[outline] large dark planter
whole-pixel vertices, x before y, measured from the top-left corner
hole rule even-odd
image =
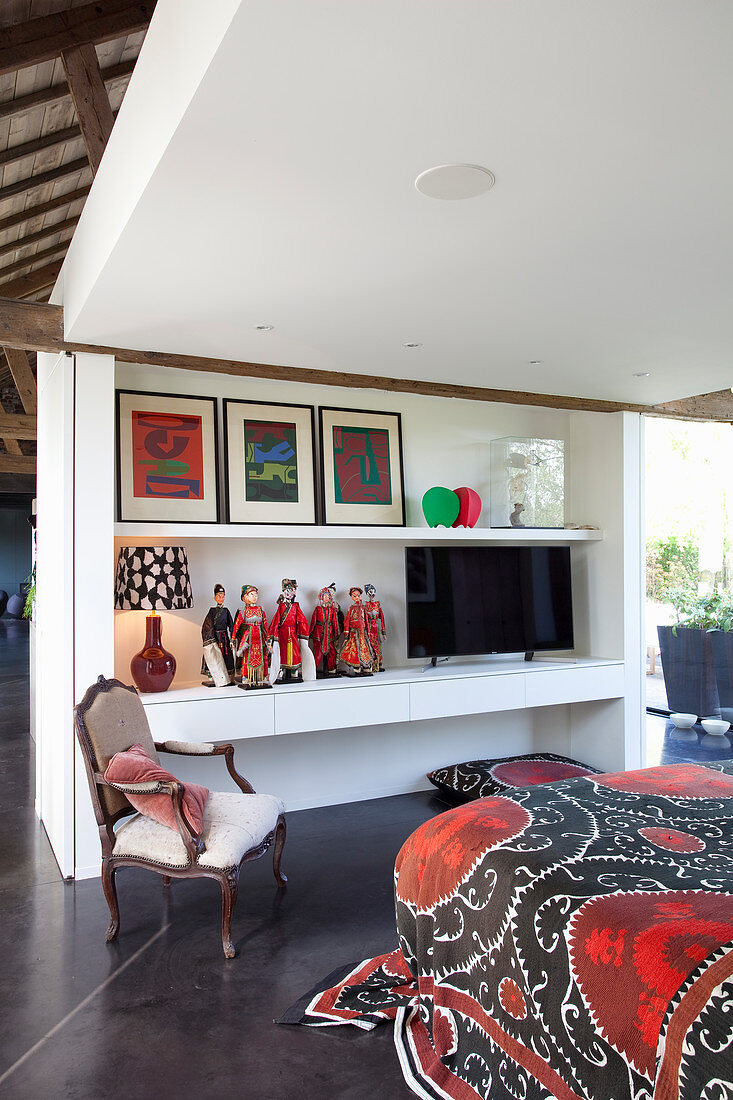
[[[669,709],[673,712],[695,713],[699,717],[720,715],[720,702],[713,658],[712,633],[701,629],[685,627],[657,626],[662,664]]]
[[[721,717],[733,723],[733,631],[727,632],[717,630],[710,633],[712,645],[713,661],[719,698]]]

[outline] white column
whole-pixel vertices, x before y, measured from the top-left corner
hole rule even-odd
[[[109,679],[114,675],[113,549],[115,508],[115,422],[114,357],[87,353],[76,355],[74,518],[74,702],[78,703],[90,685],[102,674]],[[83,758],[76,744],[75,853],[75,875],[81,877],[99,873],[100,859],[99,835],[93,812]]]
[[[38,354],[37,551],[36,740],[36,806],[63,877],[70,877],[74,871],[74,763],[72,719],[73,689],[74,576],[73,571],[74,527],[74,496],[73,492],[74,364],[72,356]]]

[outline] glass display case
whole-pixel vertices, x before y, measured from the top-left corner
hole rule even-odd
[[[505,437],[490,441],[490,477],[491,487],[490,520],[491,528],[563,528],[565,521],[564,503],[565,493],[565,442],[560,439]]]

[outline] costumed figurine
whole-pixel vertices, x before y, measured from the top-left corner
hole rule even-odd
[[[370,583],[365,583],[364,590],[368,601],[363,605],[366,613],[368,626],[368,636],[374,655],[372,671],[377,672],[385,671],[382,660],[382,641],[386,636],[384,617],[380,603],[376,598],[376,587]]]
[[[310,637],[312,641],[312,652],[316,667],[317,678],[340,675],[337,668],[338,654],[337,645],[344,617],[340,617],[340,609],[335,599],[335,582],[319,591],[319,603],[313,611],[310,626]]]
[[[375,654],[369,641],[367,617],[362,601],[363,590],[356,585],[348,590],[353,603],[344,617],[344,633],[339,654],[341,661],[347,666],[350,675],[372,675]]]
[[[232,635],[237,664],[237,673],[240,679],[238,686],[243,689],[269,688],[273,686],[267,681],[270,645],[268,634],[268,624],[263,608],[258,604],[259,590],[255,585],[242,585],[241,596],[245,608],[236,615]]]
[[[313,663],[312,655],[307,645],[308,625],[304,614],[295,598],[298,582],[294,579],[283,578],[282,583],[282,593],[278,598],[277,606],[269,627],[269,637],[273,645],[273,668],[270,676],[280,684],[303,679],[315,679],[315,669],[310,667]],[[308,667],[304,676],[303,655],[307,650]],[[279,654],[275,654],[275,647],[279,648]]]
[[[229,610],[223,606],[226,592],[223,585],[216,584],[213,591],[215,604],[209,609],[201,628],[202,639],[204,650],[201,667],[201,674],[207,677],[204,683],[208,686],[226,686],[232,683],[235,665],[232,643],[233,622]]]

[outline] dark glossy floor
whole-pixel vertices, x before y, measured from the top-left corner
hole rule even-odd
[[[255,1100],[309,1100],[326,1096],[351,1100],[401,1100],[412,1095],[402,1081],[389,1027],[368,1034],[348,1028],[311,1029],[274,1026],[273,1019],[335,967],[391,949],[395,943],[392,891],[392,864],[403,839],[421,822],[446,806],[425,793],[290,814],[283,866],[291,881],[285,893],[276,892],[268,857],[245,869],[232,931],[240,955],[227,963],[220,946],[220,894],[214,882],[178,882],[165,892],[156,876],[129,868],[117,877],[123,928],[116,944],[104,944],[108,915],[98,879],[64,885],[33,811],[33,765],[28,731],[27,625],[0,620],[0,909],[3,931],[0,975],[0,1096],[19,1100],[129,1098],[164,1100],[179,1093],[204,1099],[230,1095]],[[733,755],[729,737],[716,755],[702,742],[702,730],[682,740],[664,719],[649,718],[649,762]]]

